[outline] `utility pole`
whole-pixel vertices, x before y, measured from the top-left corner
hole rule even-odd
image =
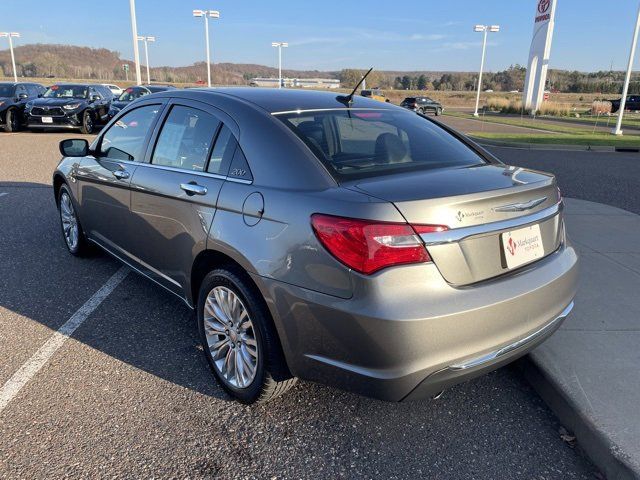
[[[141,76],[140,60],[139,55],[138,42],[137,25],[136,21],[135,0],[130,0],[130,11],[131,21],[132,35],[134,51],[134,58],[136,73],[136,80],[138,86],[142,83]]]
[[[630,53],[627,71],[621,99],[616,127],[613,129],[612,134],[617,135],[622,135],[623,133],[621,129],[628,91],[633,65],[640,27],[640,6],[639,8],[632,43]]]

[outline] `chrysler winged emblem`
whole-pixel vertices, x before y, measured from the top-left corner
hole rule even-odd
[[[492,211],[499,212],[517,212],[524,211],[532,209],[546,201],[548,197],[543,197],[531,200],[527,202],[517,203],[494,207]]]

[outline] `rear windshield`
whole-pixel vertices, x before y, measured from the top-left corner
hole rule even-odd
[[[346,109],[317,112],[306,112],[275,115],[298,135],[335,176],[340,181],[391,174],[412,170],[426,170],[450,167],[468,167],[486,163],[484,159],[463,143],[429,120],[419,115],[403,111]]]

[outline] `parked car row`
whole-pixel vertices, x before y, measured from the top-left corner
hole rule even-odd
[[[34,131],[41,131],[49,129],[74,129],[86,134],[94,133],[98,127],[103,126],[128,103],[145,95],[174,88],[173,86],[164,86],[152,85],[132,87],[122,91],[118,86],[87,83],[63,83],[55,84],[47,88],[37,83],[18,82],[18,83],[5,82],[0,84],[0,126],[7,132],[15,132],[24,128]],[[114,96],[114,92],[121,92],[119,96]]]

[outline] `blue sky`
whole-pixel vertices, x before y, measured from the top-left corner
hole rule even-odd
[[[284,65],[288,68],[330,70],[352,67],[391,70],[476,70],[479,63],[481,35],[471,31],[475,23],[501,24],[501,33],[490,35],[487,64],[489,70],[500,70],[514,63],[526,64],[537,0],[359,0],[270,0],[136,0],[139,33],[157,36],[157,43],[150,47],[150,65],[187,65],[204,58],[204,37],[202,20],[193,18],[190,12],[195,8],[220,10],[221,18],[211,22],[213,61],[276,65],[276,50],[270,46],[272,41],[288,41],[291,47],[284,52]],[[56,43],[103,47],[121,52],[124,58],[133,58],[130,29],[129,0],[0,0],[0,29],[22,32],[20,43]],[[550,67],[591,71],[609,68],[612,62],[615,69],[625,69],[639,0],[558,0],[555,35]],[[0,49],[7,48],[1,38]]]

